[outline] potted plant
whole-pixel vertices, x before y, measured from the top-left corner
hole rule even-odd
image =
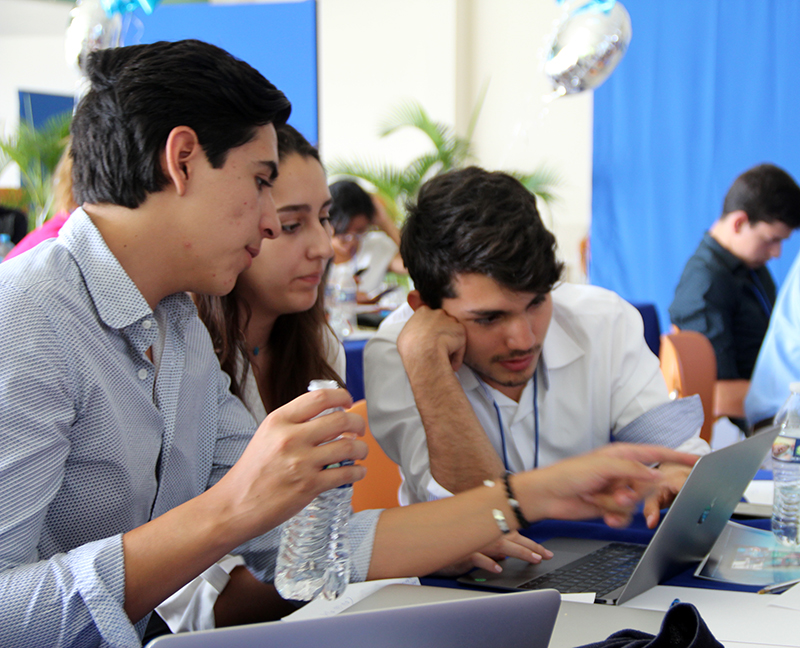
[[[416,101],[408,101],[399,105],[381,124],[379,133],[383,138],[403,128],[414,128],[425,134],[431,141],[432,149],[411,162],[405,169],[359,157],[349,161],[335,160],[327,167],[332,176],[348,176],[364,180],[370,184],[381,199],[395,222],[400,223],[404,220],[404,205],[410,200],[414,199],[421,185],[432,176],[454,169],[466,166],[473,158],[471,139],[482,103],[482,97],[471,117],[466,136],[458,136],[453,127],[433,120],[422,106]],[[546,204],[550,205],[557,199],[554,190],[559,181],[556,173],[544,166],[530,173],[508,171]]]
[[[0,138],[0,175],[9,164],[15,163],[19,167],[21,184],[20,191],[16,195],[17,203],[7,205],[21,209],[28,214],[29,229],[35,228],[52,215],[53,194],[51,176],[66,146],[72,114],[68,112],[50,118],[41,128],[34,128],[31,122],[21,121],[16,132],[4,138]]]

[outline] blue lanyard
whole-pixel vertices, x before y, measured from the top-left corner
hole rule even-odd
[[[533,468],[538,468],[539,430],[538,399],[538,385],[537,374],[535,371],[533,379],[534,432],[534,439],[535,443],[534,452],[534,464]],[[491,399],[496,413],[499,430],[502,446],[502,456],[505,469],[508,473],[510,470],[508,460],[505,434],[500,409],[494,398]],[[491,397],[487,389],[486,394]]]
[[[767,317],[770,318],[772,309],[772,307],[767,297],[766,291],[755,270],[750,269],[750,273],[753,283],[750,285]]]

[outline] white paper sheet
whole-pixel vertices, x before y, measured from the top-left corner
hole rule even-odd
[[[571,602],[591,604],[594,604],[596,598],[596,594],[592,592],[593,593],[565,593],[561,595],[561,600]]]
[[[773,502],[774,485],[772,480],[753,480],[746,489],[744,495],[745,500],[750,503],[767,505],[772,506]]]
[[[780,607],[789,609],[800,612],[800,584],[799,584],[792,587],[781,594],[777,595],[763,595],[765,596],[769,596],[770,601],[769,605],[775,607]],[[798,644],[800,644],[800,637],[798,637]]]
[[[328,617],[336,615],[375,592],[388,585],[395,584],[420,585],[419,578],[413,577],[412,578],[388,579],[349,584],[342,595],[337,599],[330,601],[320,596],[290,615],[284,617],[282,621],[295,621],[321,617]]]

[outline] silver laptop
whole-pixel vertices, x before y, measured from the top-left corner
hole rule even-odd
[[[418,648],[547,648],[559,610],[560,594],[554,590],[540,590],[497,596],[438,602],[404,607],[358,612],[330,617],[290,622],[273,622],[160,637],[149,643],[147,648],[251,648],[255,646],[275,646],[279,647],[323,645],[327,648],[407,648],[411,646]]]
[[[503,573],[497,574],[483,570],[476,570],[458,580],[464,584],[508,590],[522,590],[549,587],[564,592],[597,592],[596,603],[620,604],[687,569],[704,558],[724,528],[745,490],[769,451],[780,428],[773,427],[742,441],[704,456],[696,464],[648,545],[569,538],[557,538],[543,542],[555,554],[553,558],[534,566],[518,559],[508,558],[503,563]],[[613,571],[618,575],[619,584],[601,586],[596,580],[605,580]]]
[[[562,600],[548,648],[572,648],[602,641],[613,633],[626,628],[632,628],[655,635],[659,633],[666,612],[633,608],[625,606],[610,606],[590,605]],[[392,584],[381,589],[346,610],[342,614],[394,607],[400,607],[449,600],[483,597],[500,597],[514,594],[480,591],[474,588],[461,588],[418,585]]]

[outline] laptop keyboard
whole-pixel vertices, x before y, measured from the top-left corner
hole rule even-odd
[[[522,589],[534,589],[553,588],[562,593],[572,593],[595,592],[598,597],[603,597],[626,583],[644,552],[647,546],[625,543],[611,543],[583,557],[549,573],[533,579],[519,586]]]

